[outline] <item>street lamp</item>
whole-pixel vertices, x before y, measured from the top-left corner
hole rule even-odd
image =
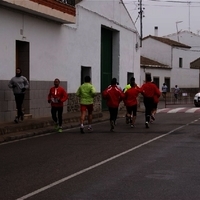
[[[178,24],[184,22],[182,21],[177,21],[176,23],[177,35],[178,43],[179,41],[179,37]]]

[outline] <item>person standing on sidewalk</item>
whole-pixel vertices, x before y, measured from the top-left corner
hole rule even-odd
[[[135,85],[135,81],[133,78],[130,83],[131,88],[126,91],[125,94],[124,102],[126,106],[127,109],[127,113],[128,123],[130,120],[131,124],[131,128],[135,127],[135,123],[137,112],[137,98],[139,94],[140,92],[141,94],[141,89],[137,86],[136,88]]]
[[[167,83],[163,83],[162,90],[162,95],[165,100],[166,98],[166,96],[168,88],[166,84]]]
[[[80,120],[80,131],[83,135],[85,133],[84,130],[84,122],[86,114],[86,111],[88,111],[88,131],[92,131],[92,125],[91,127],[92,122],[92,118],[93,108],[94,98],[96,95],[96,91],[95,87],[91,84],[91,80],[90,76],[86,76],[84,80],[84,82],[78,89],[76,93],[76,94],[80,99],[80,109],[81,113]]]
[[[176,100],[178,100],[178,96],[180,91],[179,87],[176,85],[175,84],[174,92],[174,96]]]
[[[115,123],[117,118],[118,112],[119,103],[124,99],[124,94],[121,89],[118,88],[117,83],[117,79],[115,78],[114,77],[111,81],[111,85],[106,88],[102,93],[102,97],[106,100],[109,111],[110,117],[110,124],[111,128],[110,131],[113,132],[114,130]]]
[[[60,81],[57,77],[54,81],[54,87],[51,87],[49,91],[48,98],[48,103],[52,104],[51,105],[51,112],[52,118],[55,123],[55,129],[59,131],[57,132],[62,132],[62,123],[63,107],[63,103],[68,99],[68,95],[64,88],[60,86]]]
[[[24,99],[26,89],[30,88],[29,87],[29,83],[26,77],[22,76],[22,72],[21,68],[17,68],[16,71],[16,76],[12,78],[9,82],[8,87],[13,89],[13,91],[15,98],[16,105],[17,111],[17,115],[14,120],[15,123],[18,123],[20,118],[23,122],[24,116],[24,114],[22,110],[22,106]]]
[[[151,82],[151,75],[147,75],[146,78],[146,83],[142,85],[141,89],[142,91],[143,98],[145,109],[145,124],[146,128],[149,128],[149,124],[152,110],[153,110],[154,102],[154,96],[157,95],[159,96],[160,95],[160,91],[159,90],[155,84]]]

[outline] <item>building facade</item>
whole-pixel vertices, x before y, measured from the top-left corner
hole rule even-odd
[[[161,80],[159,85],[161,90],[162,83],[167,82],[168,88],[170,88],[170,91],[177,85],[184,90],[189,89],[198,89],[198,74],[197,70],[190,68],[190,64],[193,59],[190,53],[189,53],[191,48],[190,46],[170,39],[162,37],[153,36],[149,36],[143,39],[143,45],[141,55],[145,57],[163,64],[167,66],[172,70],[164,70],[149,68],[147,72],[152,74],[152,77],[157,76]]]
[[[0,5],[0,23],[1,27],[0,42],[1,50],[0,61],[0,93],[1,91],[0,107],[1,121],[9,121],[14,118],[16,111],[13,93],[8,87],[8,82],[15,74],[16,67],[21,67],[24,75],[27,77],[30,83],[30,89],[27,91],[24,104],[25,114],[30,114],[33,118],[50,116],[50,107],[47,101],[47,94],[55,78],[60,78],[62,86],[66,89],[70,97],[64,108],[64,112],[73,112],[79,110],[79,103],[75,93],[77,89],[83,82],[85,75],[90,75],[98,94],[95,100],[95,110],[100,110],[106,108],[101,98],[101,91],[109,84],[112,77],[116,77],[120,83],[121,87],[125,86],[129,77],[134,75],[139,82],[140,77],[140,51],[138,47],[139,39],[138,33],[132,20],[122,1],[117,0],[92,2],[87,0],[81,1],[76,1],[76,5],[71,1],[63,1],[55,0],[42,1],[43,5],[36,0],[15,1],[21,5],[14,5],[13,1],[9,0],[4,0]],[[70,5],[66,2],[72,2]],[[47,2],[51,4],[46,5]]]

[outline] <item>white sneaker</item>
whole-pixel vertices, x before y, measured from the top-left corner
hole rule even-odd
[[[88,131],[91,132],[93,131],[92,127],[88,127]]]
[[[145,124],[146,128],[149,128],[149,123],[147,121]]]

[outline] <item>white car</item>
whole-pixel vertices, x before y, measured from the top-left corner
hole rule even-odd
[[[198,107],[200,106],[200,92],[196,94],[195,93],[194,100],[194,104],[197,108]]]

